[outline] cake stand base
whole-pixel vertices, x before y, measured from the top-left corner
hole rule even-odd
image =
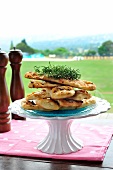
[[[82,141],[73,138],[70,130],[70,126],[73,120],[63,119],[53,119],[55,120],[49,119],[51,120],[47,120],[47,122],[49,126],[49,131],[47,135],[43,141],[37,146],[37,149],[43,152],[50,154],[66,154],[78,151],[78,150],[82,149],[83,146]]]

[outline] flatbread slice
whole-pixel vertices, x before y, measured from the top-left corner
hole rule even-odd
[[[21,107],[26,110],[34,110],[47,111],[51,111],[54,109],[52,108],[53,109],[48,109],[44,108],[37,104],[33,101],[28,101],[25,99],[24,98],[21,102]]]
[[[52,99],[60,99],[72,97],[75,93],[75,91],[73,87],[67,86],[59,86],[55,87],[51,89],[50,90],[50,95]]]
[[[50,96],[49,90],[46,88],[42,89],[42,90],[37,92],[33,92],[29,94],[26,96],[26,100],[36,100],[38,98],[49,98]]]
[[[56,79],[48,77],[44,75],[39,75],[38,73],[34,72],[28,72],[25,74],[25,78],[38,80],[42,80],[56,83],[64,85],[66,85],[81,89],[92,91],[96,89],[96,85],[92,82],[90,81],[82,80],[78,79],[80,80],[75,80],[61,79]]]
[[[89,99],[83,99],[83,103],[82,104],[79,108],[81,108],[95,104],[96,104],[96,100],[94,96],[93,96]]]
[[[84,99],[89,99],[93,96],[85,90],[75,90],[75,94],[71,97],[69,98],[77,101],[82,101]]]
[[[50,102],[50,98],[48,101],[48,99],[44,99],[40,100],[37,99],[37,101],[39,102],[35,103],[32,101],[28,101],[25,99],[24,98],[21,102],[21,107],[26,110],[36,110],[47,111],[60,110],[64,110],[68,109],[69,110],[81,108],[95,104],[96,104],[96,99],[93,97],[89,98],[91,99],[85,99],[82,101],[76,101],[70,102],[68,99],[67,101],[64,99],[58,100],[56,101],[60,104],[58,106],[57,103],[52,103],[54,102],[53,100],[51,104]]]
[[[21,102],[21,107],[26,110],[43,110],[43,108],[42,108],[38,105],[33,102],[34,101],[29,101],[25,99],[24,98]]]
[[[76,109],[81,108],[95,104],[96,104],[96,99],[93,97],[89,98],[91,99],[84,99],[81,101],[77,101],[70,99],[63,99],[57,100],[60,106],[60,109]]]
[[[67,108],[69,107],[70,109],[70,107],[75,108],[77,108],[81,106],[83,102],[81,101],[77,101],[70,99],[66,98],[68,99],[61,99],[57,100],[57,101],[62,109],[64,108],[62,107]]]
[[[43,108],[43,109],[50,110],[59,110],[60,107],[57,102],[51,99],[52,98],[47,98],[45,99],[36,99],[36,104]]]
[[[50,88],[58,86],[58,84],[54,83],[41,80],[31,80],[28,85],[29,88]]]

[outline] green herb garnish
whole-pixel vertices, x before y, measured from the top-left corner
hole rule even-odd
[[[36,72],[40,75],[45,75],[52,78],[59,79],[63,79],[61,78],[66,79],[72,80],[76,79],[80,79],[81,75],[78,68],[77,70],[76,70],[72,68],[65,65],[64,66],[62,65],[51,65],[49,61],[49,66],[41,66],[37,67],[39,66],[34,66],[35,72]]]

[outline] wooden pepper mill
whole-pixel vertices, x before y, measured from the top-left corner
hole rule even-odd
[[[8,55],[6,55],[6,53],[2,51],[1,50],[0,48],[0,133],[6,132],[11,130],[11,119],[10,115],[11,117],[9,110],[8,112],[8,108],[10,104],[10,97],[9,95],[7,86],[5,77],[6,69],[7,69],[6,66],[8,62]]]
[[[11,64],[10,65],[12,69],[12,76],[10,88],[10,94],[12,102],[16,100],[24,98],[24,86],[22,82],[20,71],[21,64],[23,56],[22,52],[20,51],[22,50],[15,49],[15,46],[14,49],[10,50],[9,55],[9,60]],[[12,119],[21,120],[25,120],[26,118],[18,116],[18,115],[12,113]]]

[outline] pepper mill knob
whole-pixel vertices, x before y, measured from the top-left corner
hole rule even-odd
[[[5,77],[6,67],[6,66],[8,62],[8,58],[7,54],[0,49],[0,133],[6,132],[11,130],[11,123],[10,119],[11,121],[9,110],[8,112],[8,108],[10,103],[10,97],[9,95],[7,86]]]
[[[12,63],[16,63],[14,64],[18,63],[16,64],[21,63],[23,56],[22,52],[20,51],[22,50],[17,49],[14,47],[11,51],[10,49],[9,56],[9,61]]]
[[[11,64],[10,65],[12,69],[12,76],[10,88],[10,92],[11,100],[13,101],[24,98],[24,87],[21,76],[20,71],[21,64],[23,56],[22,52],[14,47],[14,49],[10,50],[9,55],[9,60]],[[25,118],[19,116],[12,113],[12,118],[15,119],[21,120],[25,120]]]

